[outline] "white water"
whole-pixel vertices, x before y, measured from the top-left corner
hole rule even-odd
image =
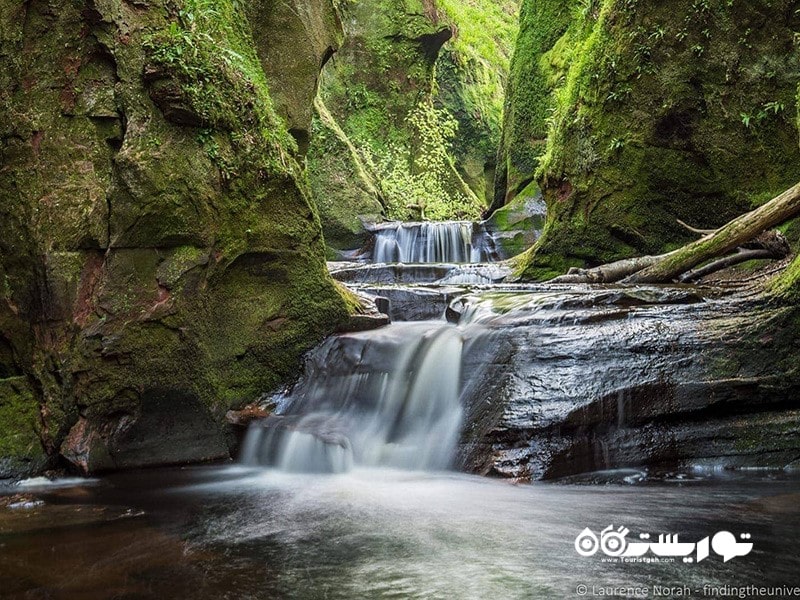
[[[482,231],[476,231],[473,223],[453,221],[448,222],[398,223],[383,227],[375,232],[375,248],[373,254],[373,262],[384,263],[475,263],[488,261],[487,237]]]
[[[310,360],[305,379],[286,401],[287,411],[250,428],[243,447],[242,462],[252,465],[267,464],[288,472],[346,472],[354,466],[403,468],[413,470],[439,470],[450,466],[462,426],[462,410],[459,400],[463,341],[459,329],[443,322],[395,323],[380,330],[331,338],[316,350]]]

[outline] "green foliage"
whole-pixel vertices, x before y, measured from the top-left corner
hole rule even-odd
[[[493,177],[492,167],[499,138],[505,75],[516,29],[516,1],[469,0],[462,2],[446,0],[433,6],[417,2],[346,2],[341,5],[346,42],[322,73],[316,106],[318,115],[308,155],[309,182],[321,211],[326,241],[340,248],[357,241],[352,234],[361,228],[358,215],[373,216],[381,212],[395,219],[421,219],[478,218],[485,206],[486,179]],[[445,42],[450,28],[454,37]]]
[[[532,178],[544,149],[544,141],[550,128],[549,122],[554,118],[554,107],[553,88],[562,86],[574,51],[571,35],[565,34],[574,22],[576,10],[580,16],[586,6],[576,1],[544,0],[537,2],[524,0],[521,5],[519,34],[511,63],[504,116],[503,133],[498,168],[503,176],[498,178],[499,183],[507,180],[507,185],[495,191],[497,196],[504,199],[507,193],[527,184]],[[590,8],[586,17],[594,13]]]
[[[296,144],[275,112],[264,73],[254,49],[245,17],[240,13],[235,0],[183,0],[175,20],[166,27],[147,36],[143,42],[152,62],[165,70],[176,79],[187,102],[210,129],[197,139],[208,150],[209,156],[220,168],[226,180],[238,175],[238,167],[222,157],[218,143],[211,139],[210,128],[230,131],[230,140],[238,155],[244,156],[248,168],[255,167],[263,177],[291,171],[289,154],[296,151]]]
[[[785,110],[785,105],[783,102],[775,101],[770,101],[764,103],[756,113],[752,114],[742,112],[740,115],[742,124],[747,128],[760,123],[766,119],[771,115],[777,115]]]
[[[429,97],[422,100],[405,120],[411,136],[411,148],[391,142],[384,154],[371,156],[370,161],[378,175],[382,191],[387,203],[387,216],[393,219],[406,220],[422,218],[436,220],[455,218],[473,219],[479,216],[482,206],[474,196],[468,197],[464,192],[450,187],[448,182],[452,179],[453,165],[450,150],[459,124],[446,110],[434,108],[433,100]]]
[[[485,169],[486,165],[494,165],[501,136],[502,115],[510,61],[518,28],[518,2],[514,0],[469,0],[465,1],[443,0],[437,4],[453,30],[453,38],[444,46],[436,63],[436,79],[438,86],[437,103],[448,110],[459,122],[459,133],[454,142],[452,152],[457,170],[475,194],[482,198],[486,196],[487,184],[493,184],[494,169]]]
[[[470,78],[464,82],[463,109],[471,116],[475,116],[486,121],[492,133],[498,137],[502,113],[506,78],[518,28],[516,3],[512,1],[472,0],[463,1],[449,0],[439,0],[439,6],[454,26],[454,38],[445,50],[452,49],[450,57],[460,69],[462,75]]]
[[[514,59],[504,135],[507,182],[497,193],[507,197],[533,178],[541,185],[549,209],[548,227],[522,268],[529,276],[548,274],[574,260],[591,265],[637,254],[662,252],[685,240],[685,234],[675,223],[676,217],[701,227],[715,227],[782,191],[800,178],[797,130],[787,124],[796,100],[800,69],[799,54],[787,51],[800,24],[799,15],[790,16],[788,0],[749,3],[724,0],[683,0],[673,3],[625,0],[574,1],[568,14],[563,3],[525,0],[518,49]],[[751,23],[769,14],[774,24],[768,28],[754,28]]]

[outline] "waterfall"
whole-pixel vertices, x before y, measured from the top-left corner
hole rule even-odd
[[[490,257],[489,245],[484,230],[470,222],[446,222],[394,223],[382,227],[375,232],[375,245],[373,253],[373,262],[382,263],[469,263],[488,262]]]
[[[289,472],[344,472],[354,466],[389,467],[419,470],[445,469],[451,465],[461,428],[462,410],[459,400],[463,341],[459,329],[443,322],[395,323],[378,331],[336,336],[323,343],[310,357],[304,378],[285,401],[286,411],[250,427],[243,447],[242,460],[245,464],[273,466]]]

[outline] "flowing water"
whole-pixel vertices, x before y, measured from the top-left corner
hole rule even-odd
[[[477,263],[490,261],[493,256],[493,240],[480,226],[470,222],[412,222],[410,223],[393,223],[382,226],[376,230],[373,257],[373,262],[382,263]]]
[[[453,467],[520,477],[585,471],[636,460],[637,435],[655,435],[638,425],[634,390],[694,382],[699,366],[693,357],[713,343],[698,334],[696,322],[725,317],[724,308],[690,288],[613,288],[518,286],[497,283],[508,271],[490,263],[469,223],[392,225],[376,234],[375,264],[331,264],[334,277],[378,298],[394,322],[378,330],[332,336],[309,354],[302,377],[291,389],[274,396],[275,414],[248,429],[238,464],[121,473],[94,480],[32,481],[0,490],[0,574],[0,596],[14,598],[323,598],[562,599],[598,595],[619,598],[655,597],[654,587],[676,588],[662,597],[702,596],[709,586],[797,585],[800,565],[795,541],[800,533],[800,478],[788,470],[725,471],[713,464],[684,464],[670,470],[629,469],[597,472],[551,484],[518,484],[459,473]],[[677,558],[624,560],[600,554],[584,558],[575,550],[576,537],[588,527],[598,534],[609,525],[628,528],[633,536],[677,534],[692,545],[723,530],[752,536],[753,551],[725,562],[718,552],[695,564]],[[600,423],[603,437],[585,438],[587,424]],[[669,410],[677,411],[683,396],[673,394]]]
[[[578,586],[688,586],[697,591],[708,585],[796,585],[800,564],[796,547],[800,526],[800,481],[757,473],[741,479],[696,476],[648,485],[512,485],[494,480],[459,474],[357,469],[347,474],[321,476],[237,467],[196,467],[120,474],[56,489],[28,487],[45,504],[0,511],[0,597],[11,598],[89,599],[321,599],[561,599],[578,598]],[[597,532],[611,524],[629,528],[633,534],[679,534],[682,541],[693,543],[722,530],[752,534],[753,552],[725,563],[716,553],[698,565],[675,562],[607,562],[599,555],[583,558],[574,551],[575,537],[587,527]],[[605,597],[642,599],[643,595],[624,590]]]
[[[440,322],[394,324],[376,331],[329,338],[310,358],[306,377],[283,403],[289,408],[264,422],[253,426],[246,439],[242,454],[243,463],[272,465],[291,472],[344,472],[355,466],[392,467],[425,470],[449,467],[461,432],[462,412],[459,396],[462,338],[456,327]]]

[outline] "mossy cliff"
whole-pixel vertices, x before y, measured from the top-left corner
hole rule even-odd
[[[675,221],[681,219],[699,227],[713,227],[770,198],[800,180],[796,101],[800,64],[796,32],[800,30],[800,13],[790,1],[682,0],[667,3],[650,0],[589,0],[570,3],[528,0],[523,3],[519,39],[512,65],[496,194],[496,207],[534,181],[541,187],[549,210],[544,235],[519,263],[519,274],[529,278],[544,279],[574,266],[593,265],[633,255],[665,251],[690,239]]]
[[[781,300],[796,306],[800,306],[800,252],[799,252],[786,270],[773,282],[771,292]],[[798,130],[800,133],[800,86],[798,86],[797,97],[797,120]],[[797,141],[800,145],[800,134]]]
[[[0,413],[6,473],[37,468],[59,453],[88,470],[213,458],[229,453],[221,424],[226,411],[250,401],[294,374],[300,354],[349,316],[346,302],[326,272],[320,222],[307,190],[296,144],[278,110],[296,131],[307,125],[319,67],[340,33],[328,1],[318,1],[320,18],[295,43],[306,44],[310,29],[319,43],[302,58],[308,67],[279,83],[280,72],[264,72],[282,50],[264,36],[264,22],[270,23],[272,3],[195,0],[0,1],[0,98],[5,109],[0,115]],[[276,107],[267,77],[282,93]]]
[[[435,67],[437,100],[458,122],[458,131],[453,141],[452,154],[457,171],[485,206],[489,205],[493,193],[497,148],[500,142],[504,99],[510,65],[518,30],[519,0],[438,0],[439,11],[454,27],[454,37],[443,46]]]
[[[359,245],[364,231],[358,217],[404,219],[478,218],[485,207],[487,182],[493,179],[496,148],[499,138],[503,87],[516,28],[516,1],[494,2],[475,0],[465,3],[428,0],[387,0],[360,2],[351,0],[339,3],[346,41],[323,69],[308,159],[311,188],[320,210],[327,244],[340,249]]]

